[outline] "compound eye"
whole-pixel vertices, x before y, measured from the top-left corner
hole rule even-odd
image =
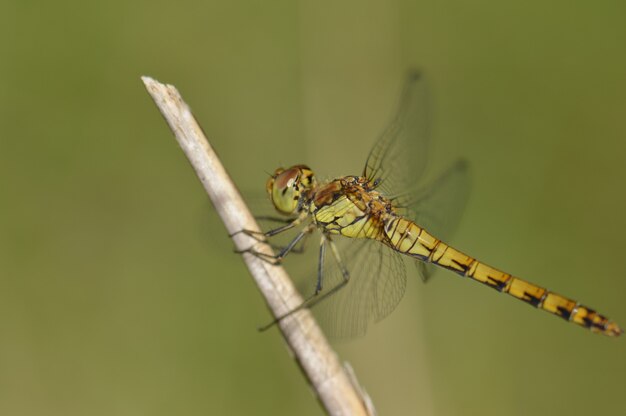
[[[282,172],[277,176],[276,176],[274,184],[275,188],[279,189],[284,193],[289,188],[293,186],[297,181],[300,174],[299,169],[293,168],[288,169]]]
[[[297,208],[300,195],[299,183],[300,177],[300,169],[296,168],[290,168],[269,179],[267,187],[270,197],[276,209],[283,214],[293,214]]]

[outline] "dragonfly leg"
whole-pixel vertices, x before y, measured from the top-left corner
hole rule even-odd
[[[284,258],[291,252],[293,251],[297,244],[310,234],[315,228],[315,224],[310,224],[299,233],[289,242],[287,246],[283,247],[278,254],[274,255],[269,254],[257,251],[253,248],[250,248],[242,250],[234,250],[238,253],[248,253],[252,254],[261,259],[271,264],[276,265],[280,264]]]
[[[253,238],[260,242],[264,242],[266,237],[271,237],[293,228],[301,224],[304,219],[307,215],[301,215],[300,217],[293,219],[282,221],[280,222],[286,222],[286,224],[277,228],[264,232],[246,229],[242,229],[230,234],[229,236],[232,237],[239,234],[244,234]],[[279,219],[275,217],[267,217],[272,219],[277,220]]]
[[[307,242],[312,233],[313,232],[309,232],[304,235],[304,237],[300,240],[300,244],[293,247],[289,252],[291,254],[301,254],[305,252],[306,250]],[[276,251],[280,251],[284,250],[286,246],[277,245],[270,242],[267,243]]]
[[[270,323],[258,328],[259,331],[265,331],[285,318],[304,308],[310,308],[331,296],[346,286],[350,279],[350,275],[341,258],[335,245],[329,237],[325,235],[323,235],[320,247],[320,258],[318,265],[318,280],[315,293],[307,298],[299,305],[281,316],[276,318]],[[333,256],[337,262],[342,274],[342,281],[328,291],[320,296],[323,278],[323,273],[322,273],[324,262],[323,258],[324,256],[326,243],[330,246]]]
[[[308,237],[312,234],[308,233],[310,234],[306,234],[300,241],[302,242],[300,244],[292,248],[289,252],[291,254],[303,254],[306,250],[306,242],[308,241]],[[272,249],[279,252],[283,250],[286,246],[277,245],[270,242],[269,244]],[[234,250],[236,251],[234,252],[240,253],[243,251]],[[246,252],[248,251],[244,251],[242,252]]]
[[[320,249],[320,260],[318,270],[318,281],[315,294],[309,298],[310,300],[306,306],[311,307],[332,295],[347,285],[350,279],[350,274],[341,258],[339,251],[333,241],[327,235],[323,235],[322,243]],[[327,292],[318,297],[317,295],[321,292],[323,280],[323,257],[325,250],[325,244],[329,245],[334,258],[342,274],[342,281],[336,285]]]
[[[320,260],[318,264],[318,280],[315,293],[307,298],[304,302],[293,311],[287,313],[290,314],[305,307],[311,308],[312,307],[336,293],[348,284],[350,278],[350,274],[342,260],[338,250],[336,246],[329,236],[323,234],[320,250]],[[330,246],[334,258],[342,274],[342,281],[320,296],[323,280],[323,258],[326,243]],[[279,320],[283,318],[282,316]]]
[[[288,224],[295,220],[292,218],[288,218],[272,216],[255,216],[256,220],[270,221],[279,223]],[[258,241],[264,241],[262,238],[266,236],[265,233],[247,232],[249,230],[242,230],[231,235],[231,236],[240,233],[244,233],[254,238]],[[294,247],[291,251],[291,253],[302,254],[305,250],[305,242],[308,240],[305,237],[299,247]],[[278,251],[282,250],[285,246],[280,246],[270,243],[270,245],[273,249]],[[262,237],[257,238],[258,234]]]
[[[307,242],[312,234],[312,232],[309,232],[304,235],[304,237],[300,240],[300,244],[293,247],[289,252],[291,254],[303,254],[306,250]],[[280,246],[273,244],[269,243],[271,247],[276,250],[281,251],[286,247],[284,246]]]
[[[239,234],[244,234],[254,239],[259,242],[266,242],[268,237],[271,237],[293,228],[300,224],[306,216],[302,215],[295,219],[291,220],[286,224],[280,227],[265,232],[255,231],[257,230],[242,229],[230,234],[231,238]],[[269,262],[273,264],[278,264],[279,262],[271,261],[276,259],[277,256],[270,255],[256,251],[252,248],[241,250],[235,249],[234,251],[239,254],[244,253],[251,253],[262,259],[268,259]],[[281,254],[284,250],[283,256],[294,248],[296,242],[292,241],[287,247],[281,248]],[[299,234],[294,240],[298,240],[302,238]]]
[[[323,271],[325,252],[326,242],[326,238],[324,234],[322,234],[320,245],[318,261],[318,266],[317,283],[315,291],[315,295],[317,295],[321,292],[323,284]]]
[[[291,254],[303,254],[306,250],[306,242],[308,241],[308,237],[312,234],[308,233],[310,234],[306,234],[300,241],[302,242],[297,246],[293,247],[289,252]],[[277,245],[270,242],[269,243],[270,246],[273,250],[281,252],[286,246]],[[248,252],[247,250],[241,251],[235,250],[235,252],[239,253],[244,252]]]
[[[272,216],[267,216],[263,215],[261,216],[255,216],[253,217],[257,220],[267,221],[271,221],[279,223],[283,223],[285,224],[294,221],[294,219],[293,218],[289,218]]]
[[[255,239],[256,241],[260,242],[264,242],[265,240],[265,233],[263,232],[251,230],[243,229],[230,234],[229,233],[229,237],[233,237],[239,234],[243,234]]]

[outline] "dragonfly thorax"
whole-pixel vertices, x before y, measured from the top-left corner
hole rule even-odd
[[[276,210],[283,214],[288,215],[296,213],[301,207],[303,199],[307,196],[314,187],[316,183],[314,175],[311,169],[304,165],[297,165],[286,169],[278,168],[268,180],[266,184],[266,189],[271,200]]]

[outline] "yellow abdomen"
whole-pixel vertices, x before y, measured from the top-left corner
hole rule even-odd
[[[402,217],[390,216],[384,220],[384,235],[386,239],[385,243],[395,250],[403,254],[436,264],[453,271],[462,276],[470,278],[512,296],[525,302],[596,332],[611,336],[617,336],[622,332],[618,325],[601,315],[577,302],[487,265],[445,244],[411,221]]]

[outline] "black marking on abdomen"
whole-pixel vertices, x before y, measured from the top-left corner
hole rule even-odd
[[[547,291],[539,298],[525,291],[522,300],[530,304],[535,307],[539,307],[539,306],[545,298]]]
[[[512,277],[510,275],[509,278],[505,281],[501,281],[492,277],[492,276],[487,275],[487,285],[492,288],[498,291],[498,292],[502,292]]]
[[[605,316],[598,314],[595,315],[601,320],[601,322],[593,324],[594,327],[601,329],[599,330],[605,331],[607,327],[607,325],[609,321]]]
[[[593,315],[597,315],[596,311],[588,308],[584,307],[586,309],[587,313],[585,317],[583,318],[584,326],[587,328],[594,326],[594,324],[592,319],[589,318],[593,316]],[[599,325],[595,325],[597,328],[598,326]]]
[[[566,308],[562,306],[557,306],[557,310],[556,315],[566,320],[566,321],[570,321],[572,314],[573,310],[574,310],[578,307],[576,307],[571,311]]]
[[[453,269],[459,274],[463,273],[461,274],[465,275],[469,269],[469,265],[462,264],[453,259],[452,258],[451,262],[457,265],[461,270]],[[423,246],[428,250],[429,250],[428,247]]]
[[[450,265],[444,265],[440,263],[436,262],[439,266],[451,271],[462,276],[464,276],[465,273],[455,268]],[[460,266],[459,267],[463,268],[465,267],[458,264],[455,260],[451,260],[452,263],[459,265]],[[430,250],[426,247],[425,248],[426,250]]]

